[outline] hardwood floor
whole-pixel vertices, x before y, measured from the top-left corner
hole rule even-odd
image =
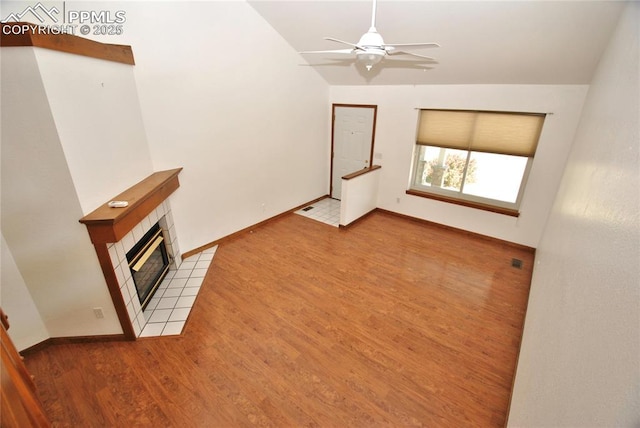
[[[41,399],[54,426],[164,426],[168,427],[263,426],[291,427],[458,426],[504,426],[522,330],[534,256],[529,251],[390,215],[377,211],[344,231],[294,214],[286,216],[219,246],[182,336],[150,338],[137,341],[54,345],[26,356],[26,364],[35,377]],[[511,268],[512,258],[523,260],[523,269]]]

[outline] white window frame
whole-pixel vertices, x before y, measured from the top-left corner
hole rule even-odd
[[[520,156],[527,159],[527,161],[520,184],[518,194],[515,202],[509,202],[463,193],[464,189],[464,177],[460,191],[456,191],[439,187],[430,186],[426,186],[416,183],[416,174],[422,169],[420,164],[421,158],[420,153],[421,147],[429,147],[445,149],[450,148],[433,145],[427,145],[415,141],[412,165],[410,173],[409,189],[406,193],[418,196],[429,197],[444,201],[514,216],[518,216],[521,203],[523,199],[530,171],[532,166],[535,153],[531,156]],[[466,149],[467,157],[464,172],[465,176],[471,156],[474,151]],[[510,114],[535,115],[545,116],[544,115],[533,113],[523,113],[505,112]],[[461,110],[437,109],[441,111],[456,111],[469,112],[469,110]],[[479,113],[502,113],[504,112],[482,111],[471,111]],[[418,110],[418,122],[420,119],[420,114],[421,110]]]

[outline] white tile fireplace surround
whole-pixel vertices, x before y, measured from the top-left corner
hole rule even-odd
[[[115,200],[128,202],[121,208],[111,208],[107,202],[79,221],[86,225],[97,255],[126,340],[132,340],[142,337],[179,334],[195,301],[200,287],[215,251],[211,250],[195,255],[184,261],[179,247],[169,199],[170,195],[179,188],[178,175],[182,168],[156,172],[114,198]],[[162,228],[169,262],[169,270],[165,279],[147,305],[146,312],[142,309],[126,254],[157,224]]]
[[[176,335],[181,333],[203,282],[206,273],[214,257],[217,246],[203,251],[183,260],[178,270],[170,270],[144,311],[144,317],[148,322],[138,337],[164,336]]]
[[[173,277],[180,267],[181,263],[181,254],[179,248],[169,200],[165,200],[140,222],[119,241],[107,245],[112,266],[117,278],[119,288],[126,306],[127,312],[132,323],[136,337],[140,336],[148,321],[141,307],[126,255],[153,225],[159,223],[165,238],[170,264],[168,276]]]

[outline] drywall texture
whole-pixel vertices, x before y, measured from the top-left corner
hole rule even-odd
[[[508,426],[519,427],[640,427],[640,263],[640,216],[639,87],[638,49],[640,14],[640,3],[630,2],[601,62],[590,89],[582,118],[559,192],[538,250]]]
[[[2,103],[12,108],[2,108],[2,232],[29,293],[15,293],[25,306],[31,297],[51,337],[117,334],[122,332],[97,259],[86,229],[78,220],[103,203],[152,173],[152,164],[140,112],[132,66],[39,48],[13,47],[2,49]],[[96,319],[93,312],[94,307],[103,308],[104,318]],[[19,284],[3,283],[3,287],[11,288]],[[12,307],[6,306],[5,311],[11,315]]]
[[[149,19],[149,5],[142,2],[103,2],[89,4],[86,9],[125,10],[127,19],[124,35],[111,37],[95,37],[98,41],[133,45],[137,67],[36,48],[2,48],[2,103],[13,108],[2,108],[2,231],[19,271],[30,293],[48,332],[52,337],[113,334],[122,332],[86,230],[77,220],[155,170],[184,167],[172,205],[181,249],[190,250],[328,193],[329,133],[328,85],[309,67],[299,67],[300,56],[245,2],[171,2],[154,4],[154,19]],[[91,308],[103,307],[105,318],[97,321]],[[231,39],[238,49],[221,51],[215,47],[227,45]],[[152,144],[147,146],[145,121]],[[255,41],[259,39],[261,48],[255,49]]]
[[[50,108],[83,214],[89,213],[121,192],[145,178],[153,172],[151,159],[143,125],[132,66],[51,50],[34,48],[40,74]]]
[[[340,225],[346,226],[363,216],[374,210],[377,206],[377,198],[379,182],[380,168],[372,171],[349,180],[342,180],[342,198],[340,208]]]
[[[331,103],[378,104],[374,162],[383,166],[381,173],[378,201],[378,207],[403,214],[533,247],[537,246],[556,193],[579,119],[588,87],[584,85],[435,85],[407,86],[344,86],[331,88]],[[437,108],[552,113],[546,118],[521,205],[519,218],[508,216],[405,194],[409,184],[420,108]]]
[[[39,343],[49,338],[49,334],[31,297],[28,289],[3,236],[0,251],[1,260],[0,275],[0,305],[4,310],[8,310],[10,328],[8,332],[18,350],[22,350]]]
[[[161,2],[153,4],[153,19],[149,19],[149,5],[143,2],[121,3],[127,14],[126,32],[118,42],[133,45],[136,61],[135,73],[144,120],[155,170],[182,166],[181,187],[171,201],[181,249],[188,251],[293,208],[328,193],[330,152],[328,86],[312,68],[303,66],[299,54],[245,2]]]

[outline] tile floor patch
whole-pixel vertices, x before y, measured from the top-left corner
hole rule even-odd
[[[179,270],[169,271],[144,311],[145,318],[147,322],[141,332],[140,337],[151,337],[177,335],[181,333],[204,279],[204,277],[215,254],[217,246],[185,259],[181,264]]]
[[[184,326],[185,322],[183,321],[180,321],[176,322],[167,322],[161,334],[162,336],[175,335],[179,335],[181,332]]]
[[[148,322],[142,330],[140,337],[145,337],[160,336],[166,324],[167,323],[156,323]]]
[[[330,198],[326,198],[317,202],[312,206],[306,207],[294,212],[297,214],[337,227],[338,227],[340,219],[340,200]]]

